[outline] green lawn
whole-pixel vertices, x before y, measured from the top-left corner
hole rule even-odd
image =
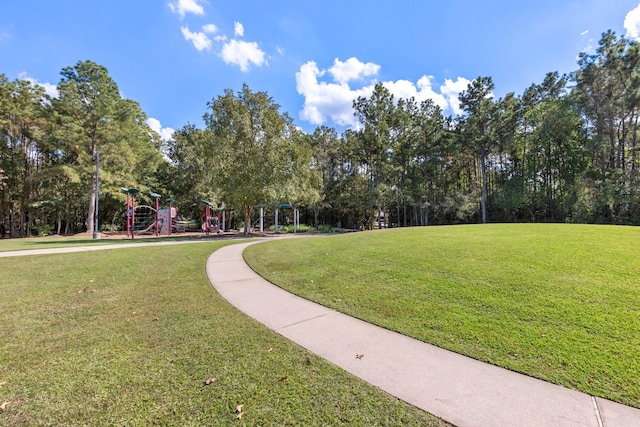
[[[390,230],[271,242],[252,246],[245,253],[246,260],[262,275],[285,289],[351,315],[450,350],[591,394],[640,408],[640,228],[626,227],[556,224],[514,224],[506,225],[450,226]]]
[[[368,385],[293,344],[239,312],[218,295],[205,276],[205,261],[209,254],[227,242],[136,248],[0,259],[0,405],[8,402],[0,412],[0,426],[120,425],[207,426],[220,425],[280,426],[289,425],[426,425],[445,426],[443,422]],[[242,418],[234,411],[242,404]]]

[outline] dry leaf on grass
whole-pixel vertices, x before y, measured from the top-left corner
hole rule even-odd
[[[273,347],[271,346],[270,345],[267,351],[270,352],[274,351],[273,350]]]
[[[0,405],[0,410],[5,410],[7,406],[8,405],[12,402],[9,401],[5,401],[1,404]]]
[[[209,378],[204,381],[205,386],[206,385],[209,385],[216,381],[216,378],[212,377]]]
[[[242,417],[244,414],[244,412],[242,412],[242,409],[244,405],[240,404],[242,405],[238,405],[235,409],[235,413],[237,413],[236,419],[242,419]]]
[[[6,384],[6,382],[2,381],[4,382],[0,382],[0,388],[2,388],[2,386]]]

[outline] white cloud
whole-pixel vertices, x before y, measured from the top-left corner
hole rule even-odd
[[[18,79],[23,80],[29,81],[31,84],[38,85],[42,86],[45,90],[46,94],[53,98],[58,98],[59,94],[57,86],[52,84],[48,82],[42,83],[33,78],[28,76],[27,72],[22,72],[18,74]]]
[[[628,12],[624,20],[624,27],[627,31],[627,36],[640,41],[640,3],[636,8]]]
[[[243,24],[242,24],[239,22],[235,22],[234,25],[234,35],[237,37],[243,37],[244,35],[244,29]]]
[[[242,72],[247,72],[251,64],[255,65],[259,67],[267,63],[266,54],[258,46],[257,42],[247,42],[233,39],[224,44],[220,55],[225,63],[239,65]]]
[[[182,33],[186,41],[191,41],[196,49],[199,51],[210,50],[212,46],[212,42],[207,35],[203,32],[191,32],[188,27],[181,27]]]
[[[336,59],[332,67],[327,70],[320,70],[315,62],[310,61],[302,65],[296,75],[297,92],[304,97],[304,105],[299,114],[301,119],[316,125],[320,125],[329,121],[341,126],[356,128],[360,125],[353,114],[353,101],[362,96],[367,97],[371,95],[376,83],[375,77],[380,69],[379,65],[371,63],[363,63],[356,58],[350,58],[344,63]],[[444,111],[449,110],[457,115],[461,113],[458,100],[459,93],[466,89],[470,81],[462,77],[458,77],[455,81],[448,79],[440,87],[439,92],[433,89],[432,81],[433,77],[423,76],[416,83],[406,80],[391,81],[383,82],[384,86],[393,94],[395,99],[403,98],[408,99],[412,97],[418,102],[430,99]],[[352,88],[348,83],[356,80],[363,81],[363,86],[359,88]],[[320,81],[327,75],[332,75],[333,82]]]
[[[380,68],[379,65],[372,63],[366,63],[360,62],[356,57],[352,57],[343,62],[336,58],[332,67],[328,70],[333,76],[336,82],[341,83],[346,83],[352,80],[358,80],[369,76],[373,76],[377,74]]]
[[[183,18],[185,17],[187,13],[192,13],[198,15],[204,15],[204,10],[200,2],[202,0],[178,0],[177,2],[168,4],[170,9],[175,13],[179,15]]]
[[[358,122],[353,115],[352,102],[360,96],[369,96],[373,90],[373,85],[353,91],[346,83],[330,83],[319,81],[318,78],[326,75],[326,70],[320,70],[315,62],[309,61],[301,66],[300,70],[296,75],[297,92],[305,97],[304,108],[300,112],[300,118],[315,125],[320,125],[329,120],[343,126],[355,128]]]
[[[471,82],[471,81],[463,77],[458,77],[455,82],[449,79],[446,79],[444,85],[441,86],[440,90],[443,95],[446,99],[450,108],[455,115],[460,115],[462,112],[458,98],[460,93],[466,90]]]
[[[227,36],[223,34],[218,34],[219,28],[214,24],[210,23],[203,26],[200,32],[192,32],[187,25],[180,28],[185,40],[190,41],[198,51],[210,51],[216,42],[216,49],[221,46],[218,53],[225,63],[230,64],[239,65],[241,72],[247,72],[252,65],[260,67],[269,63],[265,52],[260,49],[257,42],[248,42],[236,39],[228,40]],[[244,26],[239,22],[234,22],[234,37],[242,37],[244,34]],[[278,53],[284,55],[284,50],[278,47]],[[171,8],[177,8],[176,4]]]
[[[202,27],[202,31],[205,33],[212,34],[216,33],[218,30],[217,26],[213,24],[207,24]]]
[[[148,118],[146,122],[151,129],[160,135],[161,139],[165,141],[172,139],[175,130],[171,128],[167,127],[162,128],[161,123],[158,119],[152,118]]]

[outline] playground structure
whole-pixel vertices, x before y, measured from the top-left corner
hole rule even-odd
[[[216,207],[210,202],[206,200],[202,200],[201,202],[205,207],[204,221],[201,226],[202,232],[208,235],[209,233],[214,232],[217,234],[223,234],[226,230],[226,225],[227,221],[226,214],[229,210],[221,206]],[[215,217],[212,213],[216,213]]]
[[[174,220],[177,216],[177,211],[171,206],[174,198],[167,198],[168,207],[160,208],[159,203],[161,196],[155,192],[148,195],[155,201],[155,207],[144,205],[135,206],[135,198],[141,191],[136,188],[120,188],[126,195],[126,225],[127,237],[134,238],[135,234],[146,233],[153,229],[156,236],[163,235],[171,236]]]
[[[160,207],[161,194],[151,192],[146,195],[154,201],[155,206],[143,205],[136,206],[136,196],[140,195],[140,190],[136,188],[124,188],[120,190],[126,194],[126,226],[127,238],[134,238],[136,234],[153,233],[157,236],[169,236],[174,232],[201,232],[207,236],[211,233],[222,234],[227,231],[227,212],[232,211],[221,206],[215,207],[209,200],[201,200],[201,204],[204,205],[204,216],[202,222],[196,219],[188,220],[178,219],[177,210],[172,207],[173,198],[165,199],[169,207]],[[280,232],[280,210],[291,209],[293,213],[293,232],[299,232],[300,214],[298,209],[289,204],[281,202],[258,205],[253,208],[259,208],[259,220],[250,225],[250,231],[257,229],[261,232],[265,232],[265,210],[271,210],[273,214],[274,233]]]

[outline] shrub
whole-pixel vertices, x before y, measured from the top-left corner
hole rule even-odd
[[[115,224],[111,223],[112,224],[102,224],[100,227],[102,232],[116,232],[121,230],[121,228],[119,224]]]
[[[53,231],[52,227],[48,224],[40,224],[42,225],[37,225],[34,227],[36,231],[38,236],[47,236],[52,235]]]

